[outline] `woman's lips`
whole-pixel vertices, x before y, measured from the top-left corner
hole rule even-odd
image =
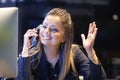
[[[52,39],[51,38],[50,36],[42,35],[43,39],[48,40]]]

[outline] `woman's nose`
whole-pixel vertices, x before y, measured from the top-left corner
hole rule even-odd
[[[50,28],[48,26],[45,30],[46,33],[50,33]]]

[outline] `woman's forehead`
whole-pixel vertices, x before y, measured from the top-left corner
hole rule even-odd
[[[53,15],[50,15],[46,16],[46,17],[43,22],[44,23],[48,24],[52,24],[62,26],[62,22],[60,17],[58,16]]]

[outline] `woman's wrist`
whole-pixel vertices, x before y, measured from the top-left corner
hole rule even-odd
[[[21,55],[23,57],[29,57],[29,53],[28,52],[29,48],[23,47],[23,49]]]
[[[86,50],[87,53],[89,58],[93,63],[98,64],[99,64],[99,61],[97,57],[96,53],[94,49],[90,49],[92,50]]]

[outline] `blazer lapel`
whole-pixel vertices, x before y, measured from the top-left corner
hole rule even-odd
[[[41,75],[40,73],[42,80],[48,80],[48,75],[47,64],[45,54],[43,51],[40,62],[40,71]]]
[[[35,69],[35,80],[48,80],[48,75],[47,64],[44,51],[43,50],[40,60],[38,67]]]

